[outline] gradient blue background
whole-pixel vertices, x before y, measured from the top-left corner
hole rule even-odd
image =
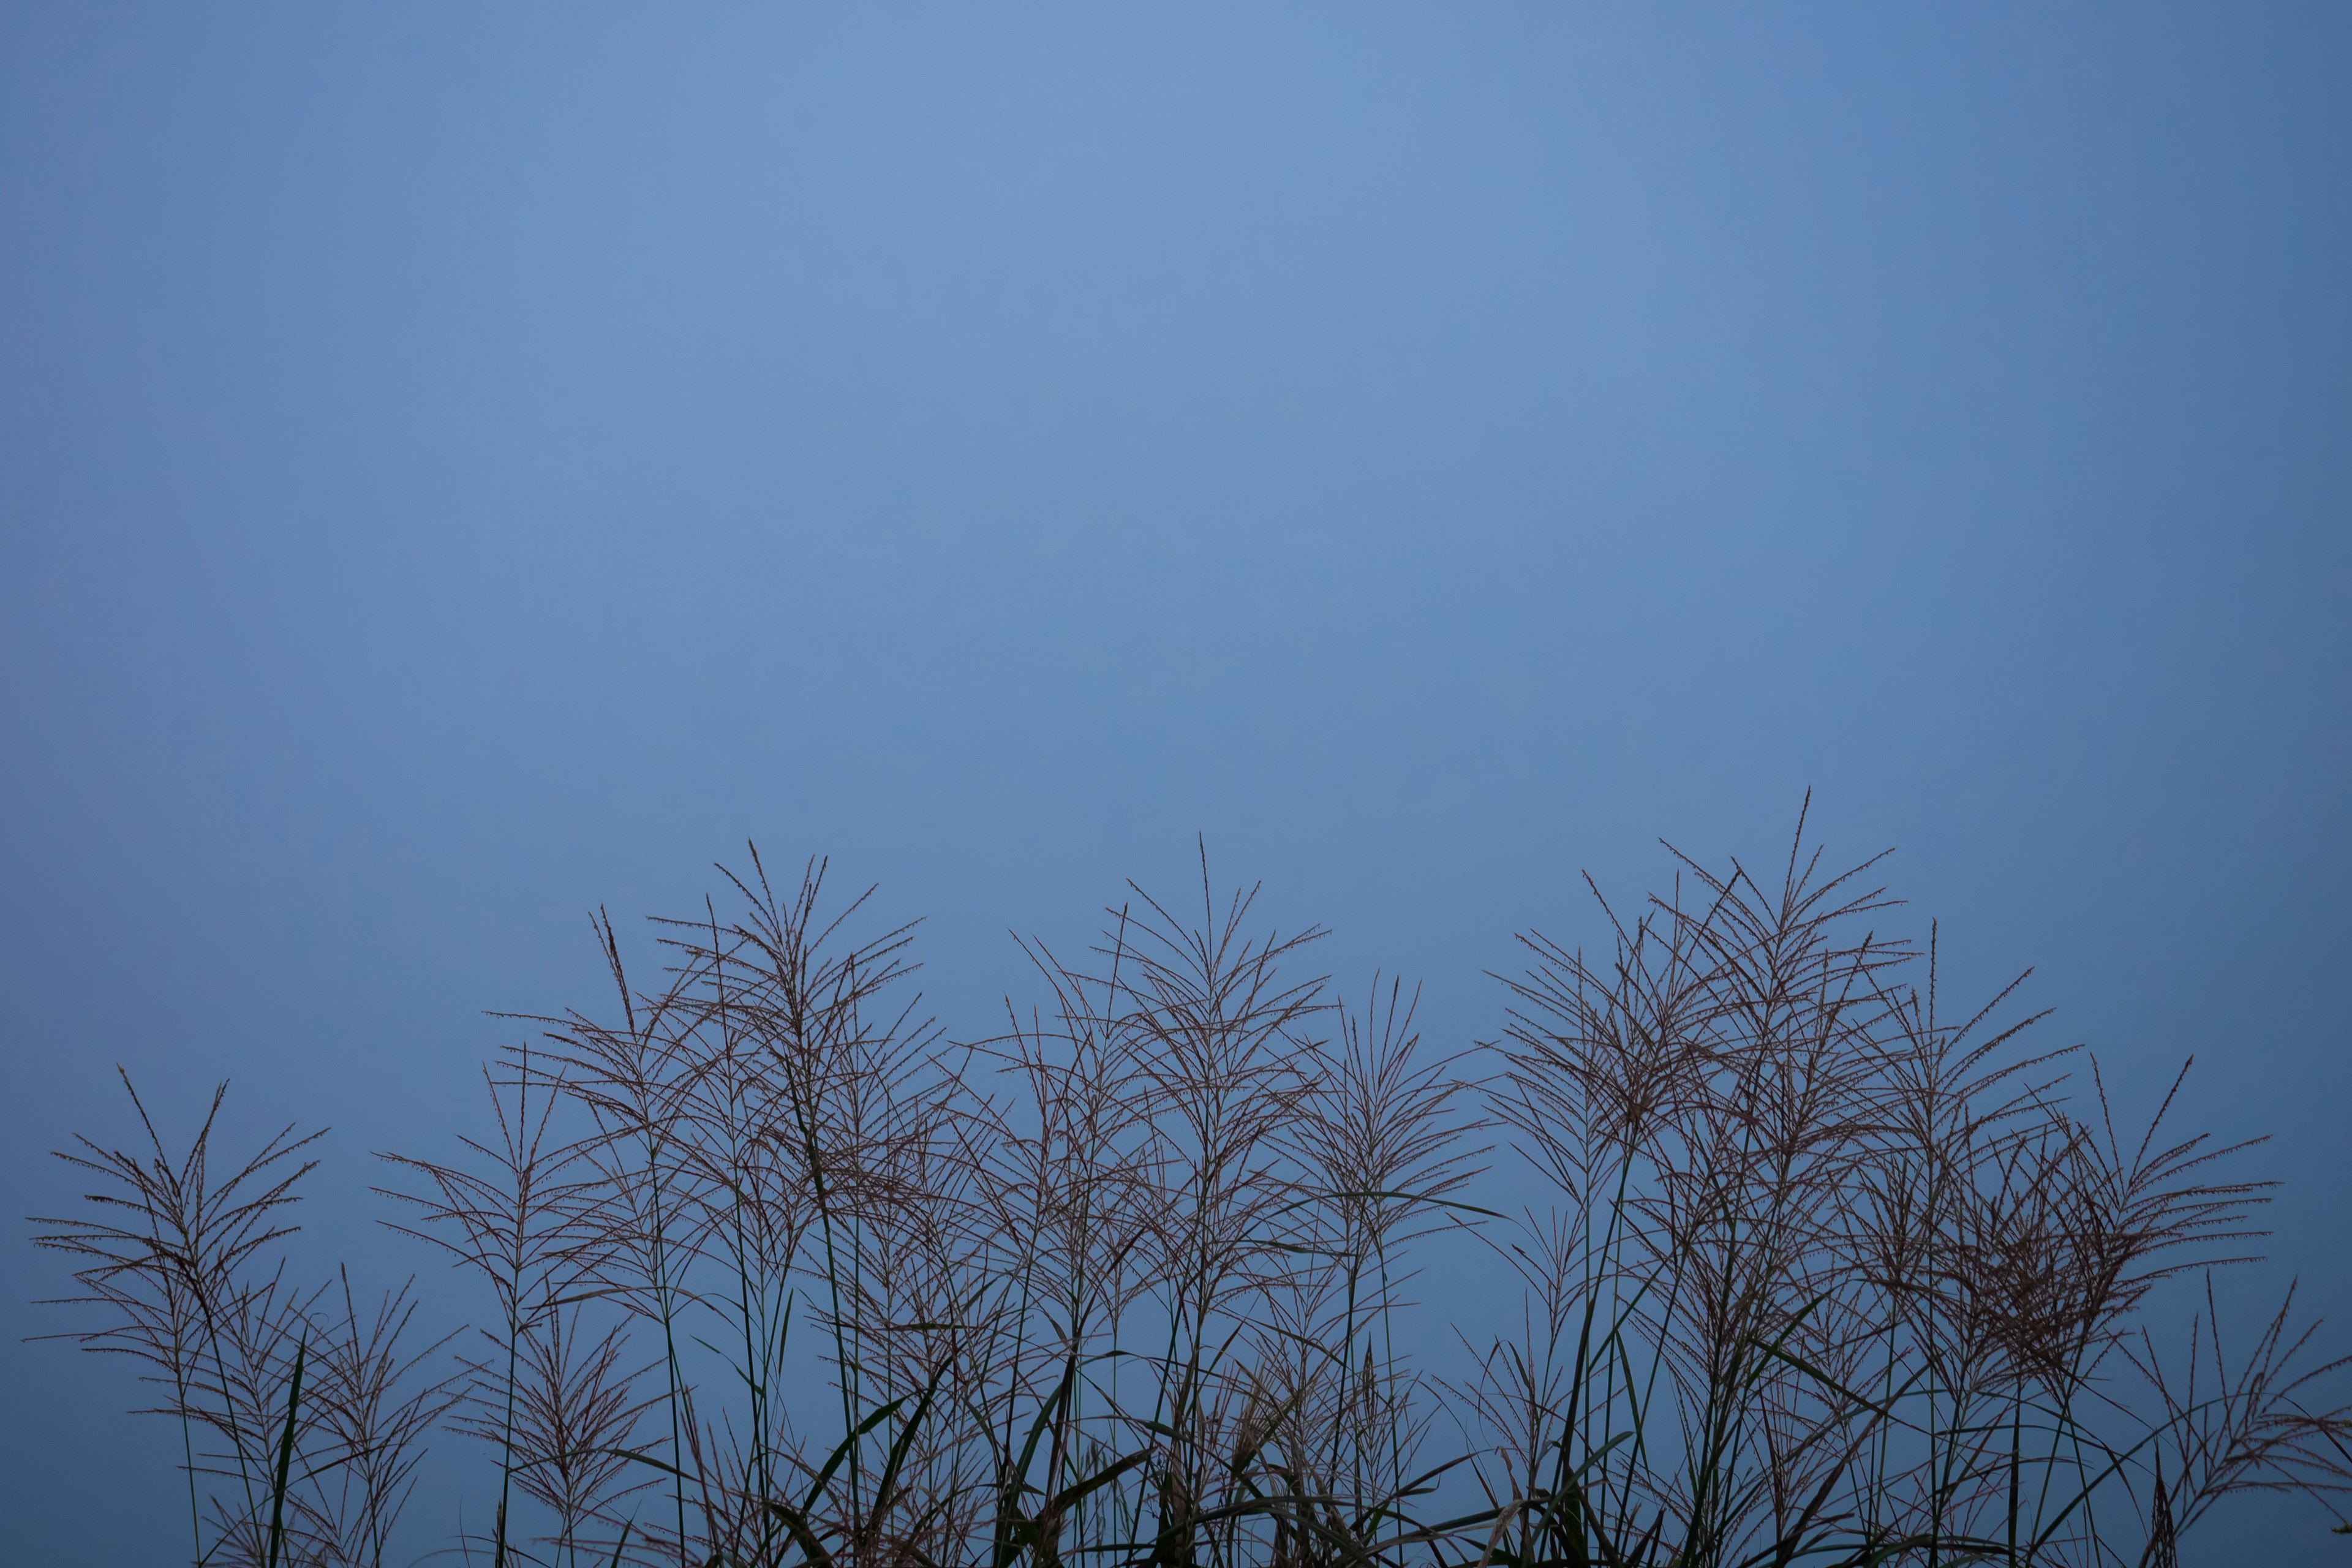
[[[978,1034],[1021,974],[1008,926],[1074,945],[1126,875],[1181,888],[1201,832],[1221,874],[1266,879],[1269,916],[1334,925],[1328,963],[1426,976],[1425,1023],[1449,1043],[1494,1034],[1514,929],[1591,932],[1577,870],[1630,894],[1661,873],[1660,835],[1706,858],[1777,853],[1807,786],[1833,853],[1901,846],[1890,873],[1971,988],[2039,964],[2031,994],[2122,1074],[2131,1105],[2194,1051],[2193,1112],[2225,1135],[2275,1134],[2243,1170],[2286,1180],[2259,1297],[2294,1274],[2352,1348],[2346,1046],[2347,673],[2352,673],[2352,13],[2339,6],[1592,8],[1576,6],[82,7],[0,9],[0,1178],[11,1213],[54,1212],[74,1187],[43,1153],[71,1131],[126,1131],[110,1066],[127,1064],[175,1124],[226,1074],[238,1133],[287,1116],[335,1125],[310,1241],[356,1249],[378,1277],[422,1260],[368,1233],[368,1149],[442,1147],[499,1027],[479,1016],[597,997],[583,913],[688,907],[751,836],[778,862],[817,850],[925,928],[929,994],[951,1033]],[[13,1562],[164,1563],[178,1547],[167,1432],[119,1416],[128,1380],[30,1334],[61,1275],[14,1221],[0,1300],[1,1514]],[[2307,1506],[2254,1520],[2272,1561],[2352,1557]]]

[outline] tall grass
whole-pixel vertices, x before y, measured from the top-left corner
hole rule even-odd
[[[2181,1539],[2233,1492],[2345,1489],[2352,1413],[2289,1299],[2228,1352],[2210,1270],[2247,1255],[2263,1191],[2204,1134],[2176,1131],[2179,1082],[2144,1129],[2119,1129],[2095,1062],[2028,1044],[2035,1018],[1941,1004],[1937,954],[1878,934],[1890,903],[1864,867],[1826,874],[1801,827],[1770,874],[1679,858],[1670,890],[1625,910],[1599,898],[1597,946],[1524,934],[1503,1038],[1463,1050],[1427,1048],[1402,982],[1342,994],[1307,964],[1319,931],[1263,931],[1247,892],[1177,906],[1134,889],[1083,953],[1024,943],[1034,994],[982,1039],[950,1040],[922,1012],[907,925],[869,933],[868,897],[829,902],[821,862],[778,887],[756,858],[695,916],[655,922],[657,958],[641,977],[601,910],[594,932],[613,988],[602,1004],[548,1018],[485,1069],[486,1130],[445,1156],[385,1155],[396,1219],[474,1280],[483,1327],[411,1349],[412,1287],[365,1310],[348,1279],[306,1292],[272,1262],[315,1139],[283,1132],[222,1180],[209,1160],[218,1101],[177,1156],[134,1098],[142,1144],[66,1154],[100,1189],[38,1238],[74,1259],[85,1347],[132,1356],[183,1432],[192,1563],[383,1563],[431,1434],[457,1434],[488,1466],[495,1505],[456,1544],[494,1564],[674,1563],[679,1568],[1574,1568],[2172,1563]],[[1447,1338],[1412,1306],[1415,1269],[1433,1257],[1519,1284],[1508,1333]],[[2168,1285],[2192,1294],[2191,1317],[2158,1310]]]

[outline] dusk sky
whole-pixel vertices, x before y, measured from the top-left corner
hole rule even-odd
[[[128,1138],[116,1063],[180,1132],[226,1077],[232,1130],[331,1125],[303,1246],[348,1251],[379,1281],[431,1265],[375,1228],[370,1151],[420,1146],[475,1114],[474,1063],[516,1030],[484,1016],[601,1000],[587,920],[691,910],[752,840],[772,867],[815,855],[919,931],[927,999],[951,1037],[978,1037],[1033,986],[1008,931],[1079,947],[1125,882],[1258,881],[1268,921],[1332,927],[1318,961],[1353,988],[1380,968],[1425,981],[1424,1029],[1455,1046],[1498,1034],[1516,931],[1601,941],[1581,870],[1627,901],[1672,875],[1662,837],[1707,863],[1782,857],[1801,801],[1832,858],[1881,851],[1904,935],[1939,920],[1946,986],[1984,996],[2024,968],[2049,1045],[2086,1041],[2133,1116],[2195,1055],[2183,1108],[2278,1190],[2265,1262],[2223,1288],[2273,1301],[2289,1279],[2352,1352],[2347,961],[2352,921],[2352,12],[2340,5],[1621,7],[1570,5],[141,7],[0,7],[0,1172],[14,1225],[0,1302],[9,1561],[162,1563],[185,1543],[165,1424],[131,1418],[128,1372],[52,1342],[66,1267],[28,1237],[80,1189],[47,1153],[76,1133]],[[2298,1501],[2252,1529],[2305,1543],[2326,1519]]]

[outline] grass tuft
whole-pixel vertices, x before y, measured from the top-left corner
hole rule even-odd
[[[1166,903],[1134,887],[1082,954],[1024,942],[1036,992],[986,1038],[950,1040],[923,1013],[908,925],[862,937],[872,894],[831,900],[822,861],[778,887],[756,854],[696,916],[656,921],[650,979],[633,973],[609,916],[593,922],[614,989],[601,1009],[528,1020],[536,1037],[484,1068],[485,1125],[445,1160],[386,1154],[396,1228],[442,1252],[488,1303],[487,1327],[416,1346],[413,1280],[362,1313],[349,1275],[308,1290],[274,1261],[318,1135],[284,1131],[217,1180],[212,1147],[221,1092],[177,1155],[128,1084],[142,1142],[63,1153],[98,1189],[37,1238],[73,1262],[82,1347],[131,1357],[183,1434],[192,1564],[384,1564],[432,1433],[457,1433],[496,1468],[489,1563],[754,1568],[1738,1568],[2168,1563],[2224,1497],[2269,1490],[2338,1496],[2352,1479],[2352,1410],[2293,1298],[2226,1345],[2211,1271],[2251,1256],[2265,1184],[2232,1175],[2236,1148],[2176,1128],[2186,1067],[2145,1129],[2119,1130],[2099,1064],[2079,1050],[2037,1050],[2009,989],[1963,1016],[1939,1003],[1937,950],[1886,938],[1875,862],[1828,870],[1802,824],[1769,871],[1676,857],[1668,890],[1624,909],[1592,891],[1601,941],[1590,949],[1525,932],[1500,1041],[1425,1049],[1412,990],[1392,976],[1349,996],[1305,966],[1321,931],[1262,931],[1250,889]],[[1512,1332],[1458,1342],[1443,1378],[1411,1296],[1420,1267],[1478,1248],[1521,1288]],[[2158,1342],[2167,1292],[2198,1288],[2184,1341]]]

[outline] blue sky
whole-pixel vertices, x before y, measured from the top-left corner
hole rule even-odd
[[[121,1132],[114,1062],[179,1113],[226,1075],[241,1118],[335,1125],[316,1226],[395,1268],[415,1265],[366,1233],[365,1153],[448,1125],[500,1009],[560,1007],[596,983],[583,916],[688,907],[749,837],[774,860],[821,853],[924,927],[929,992],[950,1032],[977,1032],[1022,973],[1007,929],[1075,942],[1126,877],[1181,883],[1196,837],[1285,924],[1331,924],[1330,964],[1426,977],[1425,1023],[1448,1041],[1492,1036],[1514,930],[1590,931],[1578,871],[1629,894],[1663,874],[1662,836],[1709,860],[1776,852],[1807,789],[1832,854],[1900,847],[1889,875],[1969,986],[2038,965],[2032,994],[2141,1094],[2194,1052],[2193,1110],[2284,1188],[2268,1271],[2352,1331],[2347,1211],[2347,677],[2352,677],[2352,24],[2337,6],[1626,8],[1561,6],[66,8],[0,10],[0,972],[11,1209],[49,1213],[72,1189],[42,1153],[73,1130]],[[5,1263],[7,1517],[29,1560],[159,1561],[173,1525],[96,1474],[169,1456],[118,1414],[128,1387],[31,1334],[59,1279],[19,1228]]]

